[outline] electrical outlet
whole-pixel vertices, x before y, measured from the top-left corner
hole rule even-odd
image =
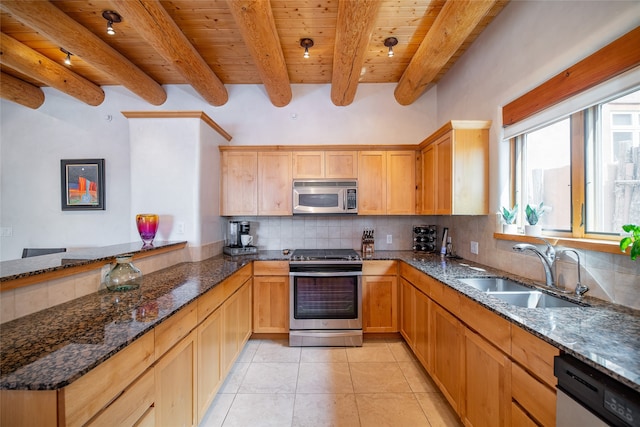
[[[476,254],[476,256],[479,252],[479,249],[478,242],[472,241],[470,243],[470,250],[472,254]]]
[[[392,235],[390,234],[389,233],[386,237],[386,243],[388,244],[392,244]]]
[[[184,234],[185,232],[185,223],[181,221],[180,221],[176,223],[176,233],[180,235]]]

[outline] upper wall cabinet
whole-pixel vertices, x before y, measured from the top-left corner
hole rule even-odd
[[[419,213],[429,215],[487,215],[489,208],[489,129],[492,121],[451,121],[420,144],[421,166],[421,176],[419,192],[420,202]]]
[[[256,215],[258,211],[257,207],[258,197],[258,156],[257,152],[238,151],[222,151],[221,156],[221,215]]]
[[[292,156],[291,152],[258,152],[258,215],[292,215]]]
[[[300,151],[298,152],[293,152],[293,179],[351,178],[352,179],[357,177],[357,151]]]
[[[358,183],[358,214],[373,215],[392,215],[415,214],[415,152],[411,150],[401,151],[360,151],[358,161],[359,166]]]

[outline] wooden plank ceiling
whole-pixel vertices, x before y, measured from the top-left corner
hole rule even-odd
[[[0,97],[37,109],[44,102],[40,87],[54,87],[90,105],[98,105],[105,98],[100,86],[121,84],[154,106],[166,101],[165,84],[190,84],[210,105],[223,105],[229,99],[225,84],[263,84],[273,106],[285,106],[291,101],[291,84],[332,84],[331,101],[336,105],[348,105],[354,100],[358,83],[398,83],[395,92],[396,101],[403,105],[411,104],[430,86],[438,82],[509,1],[504,0],[155,0],[21,0],[1,0],[0,5],[0,28],[2,33],[0,59]],[[112,9],[122,15],[122,22],[113,24],[116,34],[111,36],[106,33],[107,22],[101,13]],[[383,41],[388,37],[398,38],[393,57],[389,57]],[[309,58],[303,58],[302,38],[311,38],[314,42]],[[61,47],[72,53],[72,66],[65,65]]]

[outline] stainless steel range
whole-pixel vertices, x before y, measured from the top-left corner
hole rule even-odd
[[[362,346],[362,260],[355,250],[348,249],[304,250],[294,250],[290,262],[290,346]]]

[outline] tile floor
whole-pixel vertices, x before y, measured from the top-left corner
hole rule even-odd
[[[461,426],[460,421],[442,395],[401,338],[369,339],[365,338],[363,347],[355,348],[289,347],[286,340],[250,340],[240,356],[201,423],[201,427],[305,426],[376,427]]]

